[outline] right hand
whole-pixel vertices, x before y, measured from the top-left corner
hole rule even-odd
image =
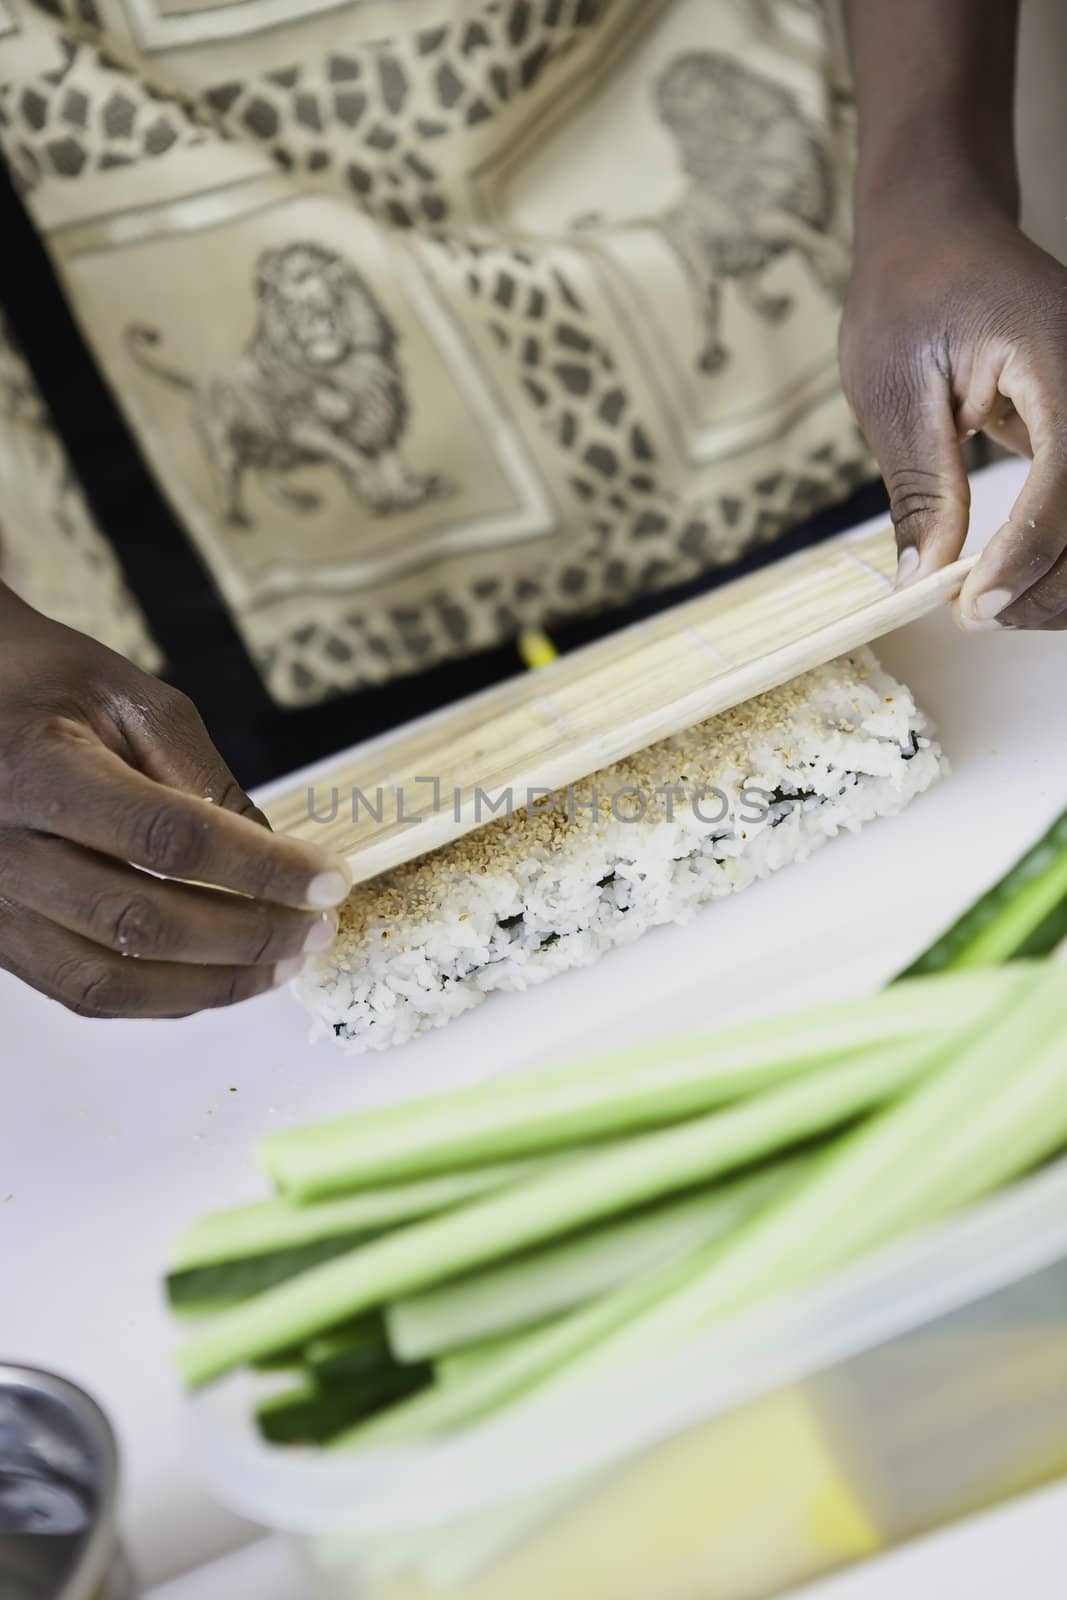
[[[179,1017],[260,995],[293,977],[309,951],[325,947],[336,931],[335,907],[346,895],[350,880],[343,862],[315,846],[272,834],[217,752],[189,699],[80,633],[49,621],[0,588],[0,965],[76,1013],[97,1017]]]
[[[914,192],[900,185],[893,205],[884,205],[860,231],[853,280],[841,330],[841,368],[845,390],[886,480],[899,551],[899,582],[914,581],[959,558],[969,529],[970,493],[961,443],[979,429],[1034,462],[1006,521],[987,544],[965,582],[955,606],[956,619],[965,629],[1067,629],[1067,269],[1032,242],[1000,208],[959,199],[946,211],[920,185]]]

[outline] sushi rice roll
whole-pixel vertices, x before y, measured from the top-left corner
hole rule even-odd
[[[315,1019],[314,1036],[330,1035],[349,1053],[388,1048],[450,1021],[497,991],[526,989],[570,968],[586,965],[658,924],[687,922],[708,904],[805,857],[840,832],[897,812],[944,771],[945,760],[909,690],[886,673],[868,649],[860,649],[605,769],[574,786],[355,888],[343,906],[337,940],[307,965],[293,987]]]

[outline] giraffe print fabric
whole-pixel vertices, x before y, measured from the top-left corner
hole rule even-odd
[[[848,191],[854,120],[819,6],[795,0],[175,0],[0,0],[0,148],[102,369],[277,704],[302,706],[503,642],[521,628],[606,609],[721,566],[845,496],[875,473],[836,384],[836,326],[848,268]]]

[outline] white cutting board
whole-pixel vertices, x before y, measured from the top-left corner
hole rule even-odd
[[[878,647],[889,668],[907,678],[940,724],[956,775],[897,818],[830,846],[816,858],[715,907],[687,929],[660,929],[587,971],[565,974],[545,992],[498,997],[442,1032],[380,1057],[347,1059],[327,1046],[308,1047],[304,1015],[284,993],[231,1012],[174,1023],[96,1023],[74,1018],[0,974],[0,1344],[4,1355],[61,1369],[93,1390],[117,1423],[127,1465],[125,1527],[147,1587],[233,1548],[248,1532],[208,1503],[196,1483],[183,1436],[183,1401],[168,1364],[173,1335],[158,1298],[157,1279],[169,1242],[194,1213],[258,1194],[250,1147],[263,1131],[401,1092],[694,1026],[764,1008],[779,1008],[872,988],[899,967],[1049,822],[1067,797],[1067,641],[1061,635],[960,634],[944,613],[899,632]],[[1002,520],[1024,472],[1012,462],[984,473],[975,483],[975,530],[985,536]]]

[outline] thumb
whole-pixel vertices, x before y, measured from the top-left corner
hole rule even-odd
[[[955,420],[946,390],[942,387],[894,392],[887,384],[880,407],[860,420],[886,483],[898,550],[898,587],[956,561],[964,545],[969,523],[970,491]]]

